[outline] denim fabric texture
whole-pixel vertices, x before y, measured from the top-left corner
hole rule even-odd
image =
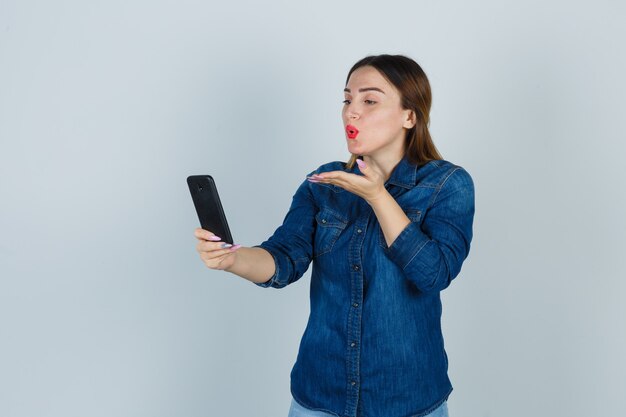
[[[310,314],[291,373],[291,394],[306,408],[344,417],[415,417],[427,415],[444,403],[452,391],[441,325],[442,306],[440,294],[460,272],[462,264],[469,254],[474,214],[474,183],[466,169],[445,160],[434,160],[419,166],[411,164],[404,156],[384,185],[411,221],[388,248],[374,211],[364,199],[338,186],[311,182],[304,179],[293,196],[291,205],[283,221],[270,238],[258,245],[273,256],[276,266],[275,274],[266,282],[254,284],[262,287],[282,288],[297,281],[312,263],[310,287]],[[363,175],[356,164],[349,170],[341,160],[322,165],[307,175],[337,170]],[[279,322],[281,317],[273,317],[272,322]]]
[[[292,398],[290,408],[287,417],[337,417],[337,414],[331,414],[320,411],[312,410],[306,408],[299,404],[296,400]],[[447,405],[447,402],[445,402],[436,409],[423,417],[449,417]]]

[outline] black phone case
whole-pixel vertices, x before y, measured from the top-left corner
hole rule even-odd
[[[194,175],[187,178],[187,182],[198,217],[202,228],[209,231],[222,238],[222,242],[234,244],[217,190],[214,179],[209,175]]]

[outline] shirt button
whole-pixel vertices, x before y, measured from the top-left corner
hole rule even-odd
[[[352,386],[356,385],[356,383],[357,382],[353,381],[351,383]]]
[[[356,307],[354,308],[358,307],[359,304],[357,303],[353,303],[353,307]]]
[[[357,232],[360,233],[363,231],[360,229],[358,229]]]
[[[359,266],[358,265],[354,265],[353,268],[356,272],[357,271],[359,270]]]
[[[326,223],[326,219],[322,219],[322,223],[326,224],[324,223]]]
[[[356,345],[353,341],[351,344],[351,347],[354,347]]]

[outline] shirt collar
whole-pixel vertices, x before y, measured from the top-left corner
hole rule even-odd
[[[417,166],[410,163],[406,155],[405,154],[393,170],[387,182],[388,184],[392,184],[406,188],[410,189],[414,187],[416,182],[417,172]]]
[[[384,185],[391,184],[399,186],[409,189],[413,188],[415,186],[417,175],[417,166],[410,163],[406,155],[398,162],[398,163],[393,170],[389,178]],[[355,173],[359,173],[356,162],[350,172]]]

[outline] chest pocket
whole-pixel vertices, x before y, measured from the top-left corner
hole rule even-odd
[[[349,223],[344,217],[327,208],[323,208],[315,215],[316,222],[316,226],[313,251],[313,256],[316,257],[331,251],[336,241],[341,233]]]
[[[403,209],[409,219],[413,222],[419,223],[421,219],[421,210],[408,208]],[[382,230],[379,225],[378,230],[379,238],[379,242],[380,246],[384,248],[388,248],[384,234]]]

